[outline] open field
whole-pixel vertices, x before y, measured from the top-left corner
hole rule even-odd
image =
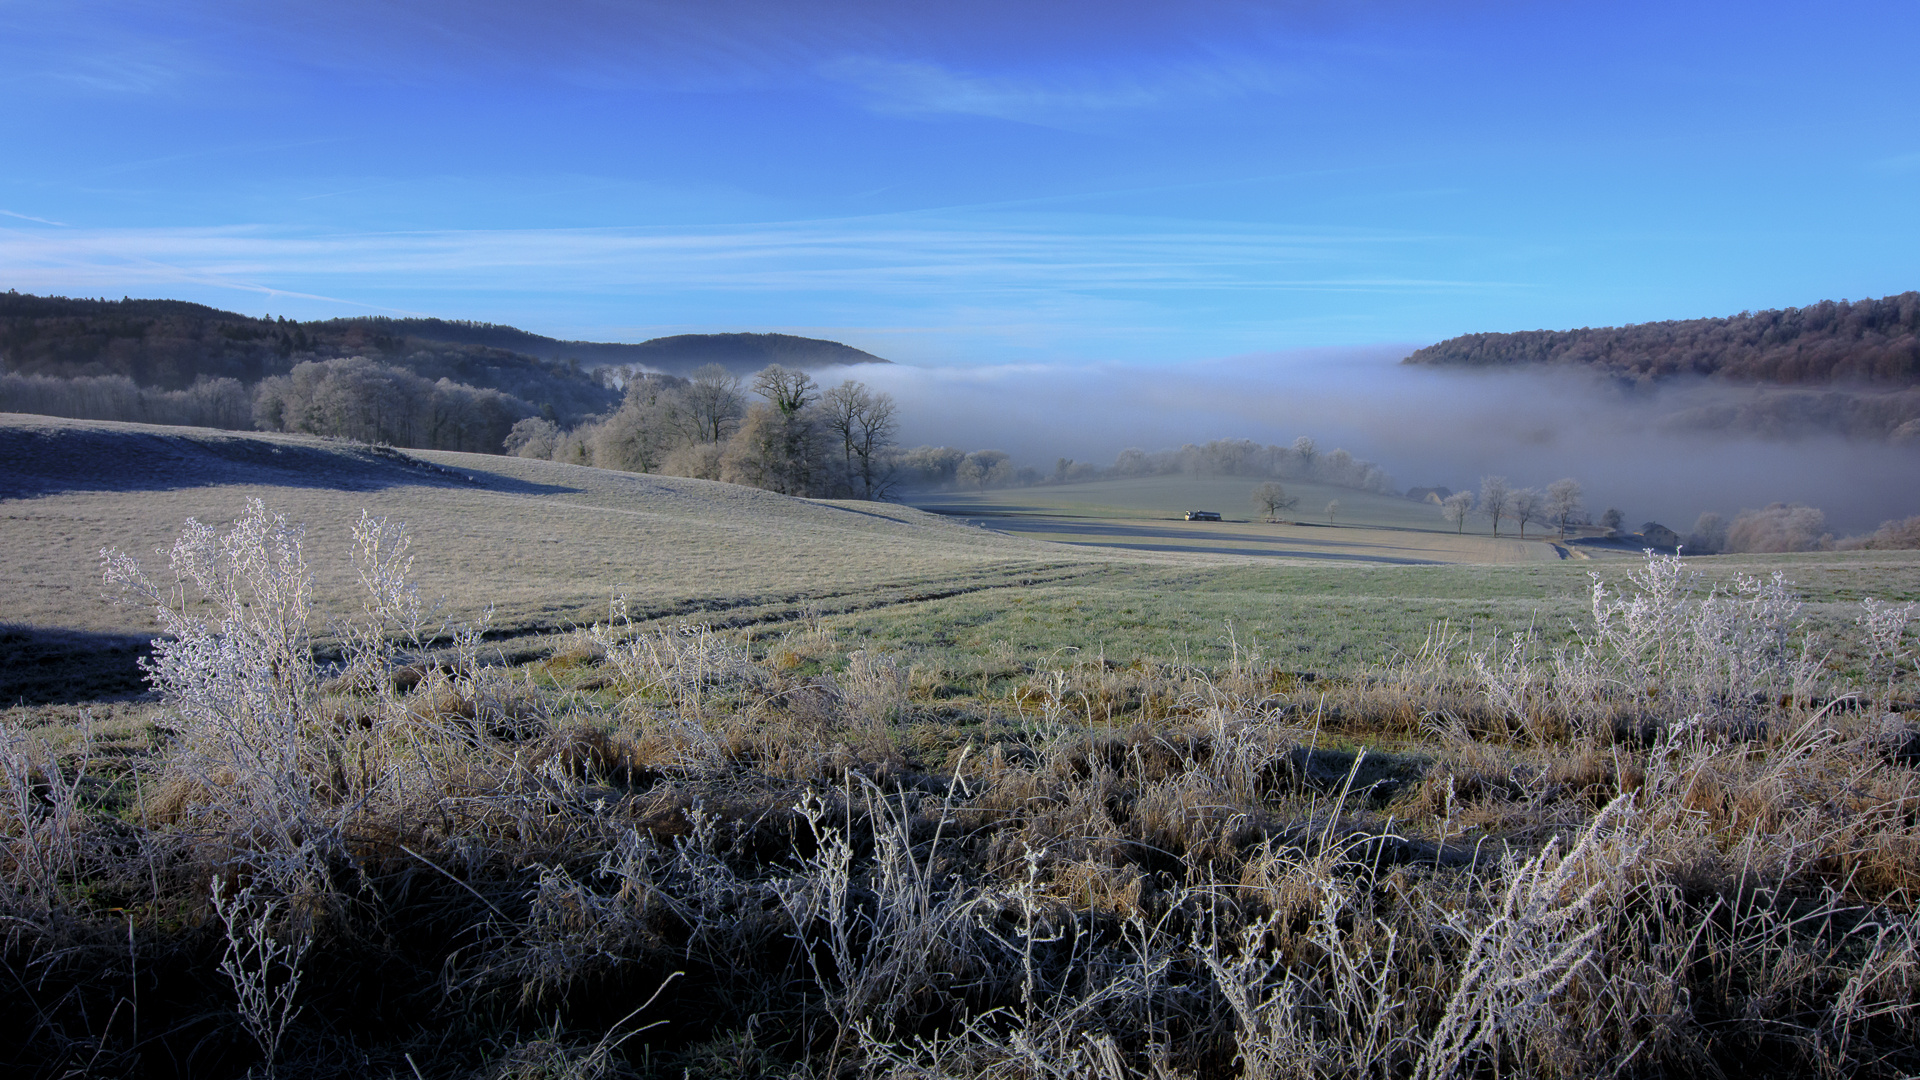
[[[1434,531],[1428,507],[1384,496],[1300,484],[1304,498],[1337,492],[1361,528],[1151,520],[1197,498],[1211,507],[1244,498],[1249,481],[1158,478],[924,499],[943,507],[1007,507],[984,528],[890,504],[808,502],[741,487],[508,458],[417,451],[402,455],[321,439],[16,416],[0,419],[0,630],[10,646],[0,665],[0,701],[79,700],[141,689],[134,661],[152,630],[148,612],[109,602],[99,582],[99,549],[113,546],[152,561],[188,517],[227,522],[253,497],[304,525],[323,621],[350,613],[335,600],[351,596],[350,527],[361,511],[408,523],[421,552],[418,588],[459,620],[477,620],[490,604],[489,639],[510,655],[547,648],[551,637],[606,618],[610,599],[624,594],[634,620],[676,619],[743,627],[849,613],[848,628],[895,647],[1107,650],[1113,657],[1177,654],[1216,660],[1228,626],[1275,658],[1316,673],[1374,661],[1419,644],[1430,624],[1447,619],[1464,633],[1536,627],[1558,636],[1584,602],[1588,569],[1623,575],[1632,559],[1557,560],[1549,544]],[[1785,564],[1816,600],[1912,596],[1912,559],[1896,552],[1702,560],[1722,576]],[[1165,531],[1171,538],[1093,536],[1098,528]]]
[[[1575,553],[1546,541],[1540,529],[1533,538],[1493,537],[1476,528],[1460,534],[1440,520],[1439,507],[1398,497],[1309,482],[1288,482],[1285,489],[1300,502],[1268,524],[1251,504],[1250,494],[1261,481],[1254,478],[1159,476],[979,492],[911,493],[904,498],[911,505],[1000,530],[1074,546],[1146,552],[1235,555],[1381,564],[1504,563],[1559,560]],[[1185,521],[1188,509],[1221,512],[1223,521]],[[1335,500],[1341,505],[1332,519],[1325,510]]]
[[[312,438],[12,416],[0,419],[0,493],[6,549],[0,551],[0,621],[51,624],[96,632],[144,626],[145,616],[97,603],[100,547],[116,547],[143,555],[169,543],[186,516],[212,522],[232,519],[247,498],[262,498],[309,528],[307,541],[323,595],[343,591],[350,525],[360,511],[409,522],[417,543],[436,552],[432,565],[422,564],[421,589],[463,605],[492,603],[501,628],[562,629],[605,618],[610,595],[625,592],[637,613],[682,614],[730,612],[890,595],[895,589],[960,587],[1092,563],[1084,556],[980,530],[889,504],[806,502],[734,485],[617,472],[496,456],[416,451],[400,454]]]
[[[1911,1076],[1920,1071],[1920,619],[1920,554],[1873,552],[1687,560],[1353,561],[1050,544],[896,506],[807,502],[721,485],[466,455],[387,452],[313,440],[12,418],[0,425],[6,663],[38,647],[51,703],[0,710],[0,1065],[21,1076],[895,1078]],[[101,545],[137,555],[172,628],[150,696],[94,703],[72,664],[90,649],[154,633],[155,609],[102,604]],[[493,635],[409,631],[408,580],[458,625],[494,603]],[[181,566],[209,567],[210,595],[173,602],[166,549],[179,537]],[[352,533],[363,507],[388,525]],[[1058,512],[1061,487],[1027,504]]]
[[[1532,630],[1547,644],[1565,644],[1583,624],[1590,608],[1591,572],[1616,589],[1639,563],[1611,559],[1511,565],[1391,566],[1246,565],[1227,567],[1118,566],[1006,593],[977,593],[877,608],[828,620],[832,626],[882,648],[942,654],[1033,658],[1067,650],[1127,662],[1142,656],[1182,657],[1210,667],[1228,661],[1229,635],[1273,664],[1304,673],[1351,673],[1418,649],[1438,623],[1465,639],[1484,642],[1493,635]],[[1705,580],[1727,583],[1737,575],[1786,574],[1798,584],[1809,623],[1840,645],[1862,597],[1920,601],[1920,556],[1907,551],[1814,555],[1721,557],[1690,560]]]
[[[100,586],[100,549],[114,547],[151,560],[190,516],[211,523],[232,520],[248,498],[261,498],[309,529],[306,542],[322,603],[350,595],[350,526],[362,511],[409,523],[418,544],[435,555],[421,564],[419,589],[469,620],[492,604],[492,639],[545,636],[606,619],[611,598],[624,594],[634,618],[691,618],[729,624],[788,619],[806,610],[835,611],[1023,581],[1051,580],[1099,565],[1099,557],[985,531],[894,505],[809,502],[733,485],[631,474],[495,456],[416,452],[403,455],[314,438],[13,416],[0,418],[0,625],[12,643],[55,665],[108,648],[122,683],[133,645],[151,634],[150,613],[108,603]],[[9,681],[33,680],[33,671],[14,672]],[[337,617],[347,610],[323,606],[323,615]]]

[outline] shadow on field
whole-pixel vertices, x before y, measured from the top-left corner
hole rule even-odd
[[[0,427],[0,499],[16,499],[85,491],[161,491],[217,485],[254,485],[365,491],[401,486],[477,486],[517,494],[561,494],[576,489],[528,482],[490,473],[483,480],[414,458],[394,449],[347,442],[292,442],[208,431],[176,435],[144,430],[50,427]]]
[[[0,708],[22,705],[73,704],[121,698],[145,693],[148,687],[138,661],[152,652],[148,635],[100,633],[0,623]]]
[[[1381,545],[1363,541],[1316,538],[1310,541],[1289,537],[1214,533],[1204,527],[1161,526],[1094,522],[1065,515],[1023,515],[1008,513],[979,513],[964,516],[975,519],[974,523],[1012,534],[1035,535],[1066,545],[1134,550],[1312,558],[1321,560],[1366,562],[1402,565],[1441,565],[1440,561],[1368,553]],[[1193,541],[1212,541],[1214,546],[1201,546]],[[1103,539],[1067,539],[1068,535]],[[1167,543],[1136,542],[1162,540]],[[1331,547],[1349,551],[1327,551]]]
[[[1423,559],[1352,553],[1329,552],[1305,549],[1273,550],[1245,547],[1222,547],[1185,544],[1156,544],[1095,541],[1054,540],[1062,545],[1178,553],[1200,553],[1292,558],[1405,565],[1446,565],[1440,561]]]
[[[966,518],[1006,518],[1024,520],[1051,519],[1080,521],[1097,518],[1105,515],[1087,514],[1075,514],[1055,508],[1040,509],[1033,507],[1008,504],[974,504],[946,505],[909,502],[916,509],[943,516]]]

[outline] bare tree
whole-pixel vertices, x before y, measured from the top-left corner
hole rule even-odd
[[[1600,520],[1600,524],[1610,535],[1617,534],[1622,526],[1624,519],[1623,513],[1618,508],[1608,508],[1603,514]]]
[[[889,446],[896,427],[894,402],[889,394],[871,392],[865,385],[853,380],[848,380],[822,394],[821,405],[827,429],[842,441],[844,474],[850,483],[859,481],[862,497],[870,500],[876,497],[876,488],[885,459],[884,450]]]
[[[1441,507],[1443,516],[1448,522],[1456,524],[1456,533],[1464,531],[1464,522],[1473,510],[1474,498],[1473,493],[1464,491],[1453,494],[1443,501]]]
[[[819,389],[812,377],[803,371],[785,368],[773,363],[762,370],[754,377],[753,390],[763,396],[784,416],[794,416],[817,398]]]
[[[1301,460],[1303,473],[1310,473],[1317,453],[1317,445],[1311,437],[1303,435],[1295,439],[1292,447],[1293,451]]]
[[[1582,489],[1578,481],[1572,478],[1564,478],[1551,483],[1547,490],[1546,500],[1547,520],[1558,526],[1560,537],[1565,537],[1581,507]]]
[[[1297,504],[1298,498],[1289,496],[1282,484],[1270,481],[1258,485],[1252,492],[1252,500],[1257,509],[1262,511],[1267,521],[1273,521],[1281,510],[1290,509]]]
[[[1540,520],[1544,507],[1543,496],[1537,489],[1523,488],[1512,492],[1510,499],[1510,508],[1513,516],[1520,528],[1520,534],[1524,539],[1527,523]]]
[[[1486,476],[1482,478],[1479,496],[1479,512],[1491,520],[1493,535],[1498,536],[1500,522],[1511,510],[1510,501],[1512,490],[1505,476]]]
[[[898,427],[895,402],[889,394],[882,392],[872,396],[866,409],[860,418],[860,431],[854,443],[855,464],[863,486],[863,497],[870,500],[881,498],[891,486],[893,437]]]
[[[725,441],[746,411],[741,379],[720,364],[708,364],[695,369],[684,392],[685,412],[694,442],[703,443],[720,443]]]

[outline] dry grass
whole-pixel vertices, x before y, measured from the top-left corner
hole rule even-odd
[[[349,567],[363,599],[314,598],[303,533],[257,504],[230,529],[189,528],[171,554],[181,591],[116,558],[111,577],[147,600],[171,634],[155,654],[167,744],[132,759],[103,752],[93,728],[7,722],[0,751],[0,895],[7,921],[9,1055],[21,1074],[333,1074],[345,1068],[387,1076],[1398,1077],[1912,1073],[1919,954],[1920,788],[1908,711],[1917,685],[1912,624],[1881,605],[1861,609],[1865,664],[1851,674],[1825,665],[1786,582],[1754,581],[1716,592],[1660,559],[1590,597],[1591,618],[1566,642],[1469,640],[1447,628],[1363,676],[1306,680],[1231,633],[1220,662],[988,658],[1005,672],[968,693],[809,614],[772,639],[611,615],[519,669],[484,665],[476,626],[425,621],[408,580],[409,537],[389,522],[362,518]],[[359,612],[331,629],[345,654],[316,663],[310,637],[322,608]]]

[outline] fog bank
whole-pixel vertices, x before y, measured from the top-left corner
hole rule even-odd
[[[816,372],[823,386],[851,376],[892,394],[900,404],[901,443],[1001,449],[1047,473],[1060,456],[1107,466],[1123,448],[1158,450],[1225,437],[1283,444],[1309,434],[1327,451],[1339,446],[1385,467],[1400,485],[1475,487],[1483,474],[1503,474],[1516,486],[1542,486],[1565,475],[1582,481],[1590,513],[1618,506],[1631,526],[1654,519],[1684,531],[1703,510],[1727,514],[1784,500],[1819,507],[1836,533],[1867,531],[1886,519],[1920,514],[1920,449],[1828,435],[1780,439],[1674,429],[1676,413],[1752,399],[1753,391],[1697,384],[1646,391],[1611,385],[1580,373],[1557,371],[1451,371],[1399,366],[1411,346],[1378,346],[1249,355],[1171,367],[1126,364],[857,367]]]

